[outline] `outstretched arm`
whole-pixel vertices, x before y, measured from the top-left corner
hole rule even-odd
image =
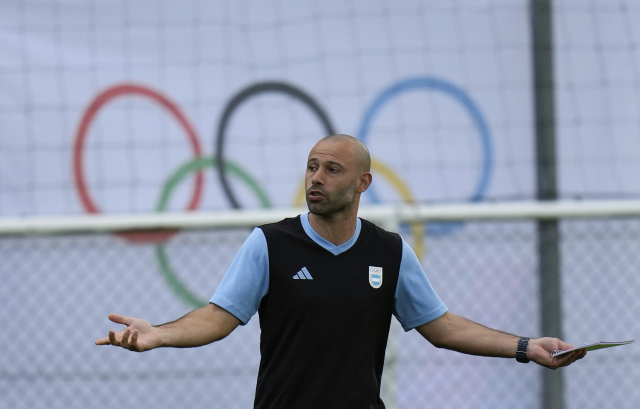
[[[515,358],[519,337],[514,335],[491,329],[462,317],[448,312],[436,319],[415,329],[436,347],[449,349],[468,354],[474,355]],[[527,350],[527,358],[543,366],[553,369],[570,364],[586,355],[586,351],[582,350],[568,353],[558,357],[552,358],[550,353],[554,350],[565,350],[573,347],[556,338],[531,338]]]
[[[127,325],[125,329],[117,333],[112,329],[107,337],[97,340],[95,345],[109,345],[120,346],[129,350],[141,352],[160,347],[177,347],[181,348],[202,346],[224,338],[228,335],[239,325],[240,321],[230,313],[214,304],[209,304],[204,307],[195,310],[174,321],[154,327],[146,321],[138,318],[126,317],[115,314],[110,314],[108,319],[117,323]]]

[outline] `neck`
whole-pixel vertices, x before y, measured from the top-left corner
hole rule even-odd
[[[341,245],[351,239],[355,233],[357,218],[357,205],[351,209],[345,209],[345,211],[328,216],[309,213],[309,222],[314,231],[328,241],[337,246]]]

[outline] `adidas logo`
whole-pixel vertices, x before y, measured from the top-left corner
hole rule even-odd
[[[303,267],[297,274],[293,276],[293,279],[307,279],[312,280],[313,278],[309,272],[306,267]]]

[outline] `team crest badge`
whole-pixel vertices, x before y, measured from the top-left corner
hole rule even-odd
[[[377,289],[381,287],[383,278],[383,271],[382,267],[379,267],[369,266],[369,282],[372,287]]]

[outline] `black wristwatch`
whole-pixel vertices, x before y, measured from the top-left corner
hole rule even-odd
[[[516,358],[517,362],[523,363],[527,363],[531,361],[530,360],[526,358],[526,354],[528,343],[530,337],[521,337],[519,341],[518,340],[518,345],[516,353]]]

